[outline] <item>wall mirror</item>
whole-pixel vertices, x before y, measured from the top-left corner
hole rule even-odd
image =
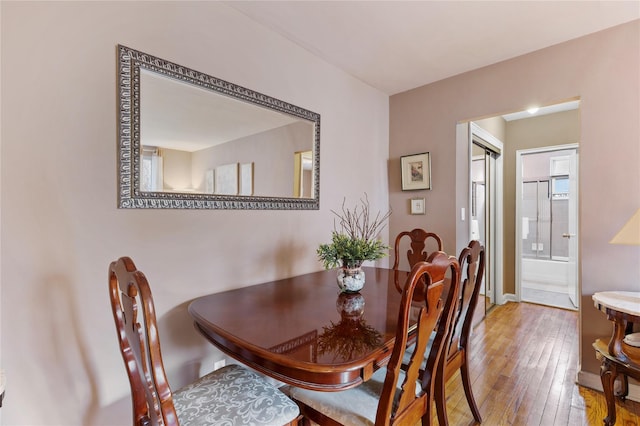
[[[277,99],[118,44],[119,125],[118,167],[119,173],[119,208],[258,209],[319,209],[319,169],[320,115]]]

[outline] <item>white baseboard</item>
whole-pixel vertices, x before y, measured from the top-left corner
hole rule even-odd
[[[503,304],[507,302],[517,302],[517,299],[515,294],[508,293],[504,293],[502,297],[503,300],[501,304]]]
[[[603,393],[602,383],[599,375],[592,373],[582,371],[578,371],[576,380],[579,385],[593,389]],[[638,402],[640,402],[640,385],[636,385],[632,383],[629,383],[629,393],[627,399]]]

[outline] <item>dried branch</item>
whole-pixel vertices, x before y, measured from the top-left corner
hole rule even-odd
[[[332,234],[332,242],[328,244],[321,244],[317,250],[318,257],[326,269],[338,266],[351,268],[358,267],[366,260],[374,261],[385,256],[388,248],[378,237],[385,225],[391,213],[390,209],[384,216],[379,212],[372,221],[370,213],[370,204],[365,192],[365,198],[360,200],[362,205],[357,205],[352,209],[346,208],[346,198],[343,202],[341,212],[331,211],[338,219],[334,219],[334,230]]]
[[[383,216],[379,211],[373,220],[371,220],[370,210],[370,206],[367,194],[365,193],[364,199],[360,198],[361,206],[357,205],[351,210],[346,207],[346,197],[343,201],[341,213],[331,210],[332,213],[338,218],[339,230],[334,220],[334,229],[340,233],[346,233],[351,239],[361,239],[367,241],[377,238],[379,234],[384,228],[388,219],[392,212],[390,208]]]

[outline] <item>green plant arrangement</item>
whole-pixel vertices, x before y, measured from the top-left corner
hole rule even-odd
[[[330,269],[335,267],[356,268],[360,266],[364,260],[376,260],[385,256],[388,247],[379,240],[367,240],[360,238],[353,238],[345,234],[332,231],[332,242],[328,244],[321,244],[317,251],[318,257],[323,263],[324,269]]]
[[[321,244],[317,250],[318,257],[322,262],[325,269],[330,269],[335,267],[352,268],[359,268],[364,261],[374,261],[386,256],[389,247],[378,238],[379,233],[384,227],[391,213],[391,209],[383,216],[379,211],[375,217],[371,217],[368,199],[365,193],[365,198],[360,200],[361,204],[356,206],[352,209],[345,207],[346,199],[343,203],[341,213],[331,210],[338,220],[334,227],[331,243]]]

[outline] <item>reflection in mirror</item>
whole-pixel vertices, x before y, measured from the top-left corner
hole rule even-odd
[[[119,179],[121,208],[319,209],[319,115],[284,102],[123,46],[118,46],[119,57],[120,111]]]
[[[294,197],[310,198],[313,194],[313,189],[312,185],[313,181],[312,166],[312,151],[296,152],[294,156]]]

